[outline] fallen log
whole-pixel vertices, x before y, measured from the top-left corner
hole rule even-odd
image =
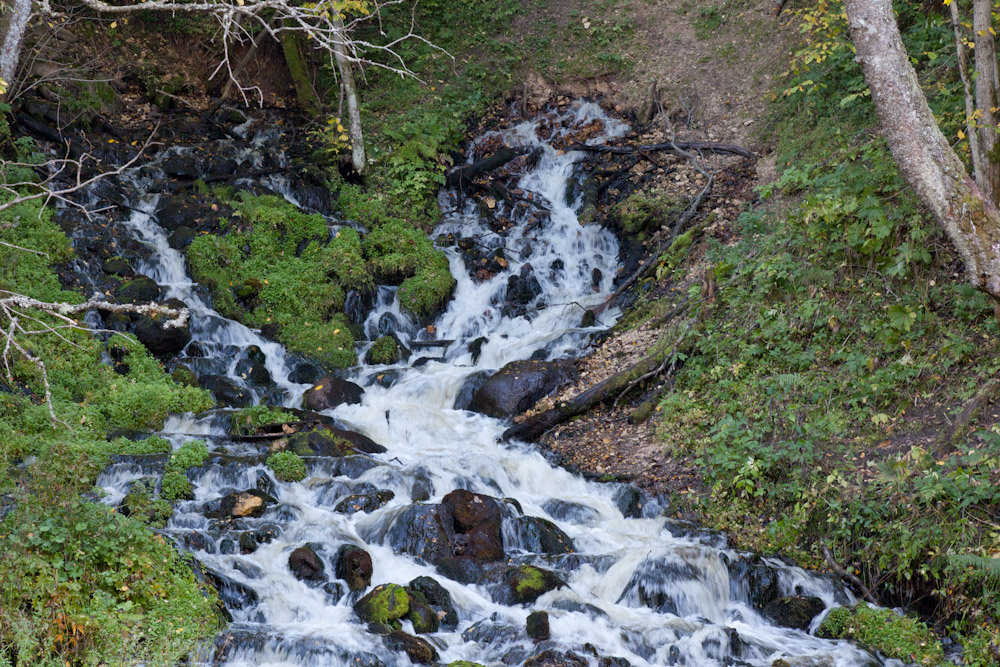
[[[756,160],[757,155],[746,149],[734,144],[711,142],[699,142],[675,141],[656,144],[633,146],[616,146],[575,144],[567,150],[602,153],[623,154],[628,154],[652,152],[672,152],[678,154],[689,151],[702,151],[720,154],[738,155]]]
[[[490,156],[477,161],[471,164],[457,168],[448,173],[446,180],[446,187],[460,187],[462,183],[470,181],[482,174],[498,169],[518,157],[532,152],[526,146],[517,148],[505,148]],[[539,147],[534,151],[541,151]]]
[[[693,337],[686,337],[683,348],[670,343],[664,336],[653,348],[650,354],[626,369],[606,379],[565,402],[559,402],[555,407],[530,417],[506,430],[503,435],[503,440],[518,440],[526,442],[534,442],[544,433],[565,421],[588,411],[600,403],[620,397],[621,393],[638,385],[637,381],[663,367],[665,361],[679,351],[688,351],[693,344]]]

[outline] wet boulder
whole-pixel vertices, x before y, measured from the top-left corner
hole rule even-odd
[[[456,397],[453,408],[457,410],[464,410],[469,409],[474,396],[490,377],[490,373],[486,371],[478,371],[471,374],[464,380]]]
[[[235,371],[242,378],[246,381],[261,387],[272,386],[272,379],[270,373],[266,367],[266,356],[259,346],[251,345],[246,349],[237,363]]]
[[[752,606],[760,610],[780,596],[778,578],[775,568],[766,563],[759,555],[742,555],[732,559],[727,559],[727,565],[730,575],[730,583],[734,599],[744,599]]]
[[[361,402],[364,391],[362,387],[352,382],[330,375],[325,375],[318,380],[316,384],[303,394],[303,405],[305,409],[319,412],[332,409],[342,404],[357,404]]]
[[[272,449],[292,451],[301,456],[316,456],[343,457],[360,452],[369,454],[384,453],[385,449],[367,437],[354,432],[322,425],[314,429],[293,434],[287,438],[273,443]]]
[[[450,521],[442,521],[437,505],[414,504],[404,510],[396,519],[388,535],[388,541],[396,551],[403,552],[430,563],[436,564],[454,556],[452,545],[454,537],[454,529]]]
[[[168,245],[177,250],[182,251],[192,244],[198,234],[188,226],[181,226],[172,232],[168,238]]]
[[[198,169],[199,160],[195,155],[189,152],[171,152],[168,156],[164,158],[160,164],[160,168],[168,177],[187,180],[194,180],[200,177],[199,167]]]
[[[182,227],[194,229],[199,228],[199,219],[204,215],[203,204],[196,198],[186,194],[184,195],[165,195],[160,198],[155,215],[159,225],[169,232],[173,232]]]
[[[537,641],[546,640],[550,638],[550,631],[548,613],[544,611],[535,611],[528,615],[526,623],[526,631],[528,636]]]
[[[160,286],[152,279],[143,275],[137,275],[119,284],[115,291],[115,298],[119,303],[138,304],[144,304],[157,301],[160,295]]]
[[[401,630],[394,630],[383,637],[384,644],[391,650],[404,652],[412,662],[430,665],[438,660],[438,654],[435,648],[425,640],[405,633]]]
[[[409,611],[409,596],[403,587],[395,584],[383,584],[376,587],[354,604],[354,611],[361,620],[370,623],[388,625],[406,616]]]
[[[509,548],[518,548],[531,553],[547,554],[552,556],[571,553],[575,550],[574,544],[569,536],[552,522],[544,518],[528,516],[520,516],[506,520],[511,524],[508,529],[508,533],[516,534],[517,544],[509,544]]]
[[[507,365],[487,380],[474,395],[469,409],[497,418],[511,417],[527,410],[540,399],[577,378],[578,373],[574,364],[569,361],[543,362],[538,361],[517,361]]]
[[[532,565],[521,565],[507,570],[504,576],[505,587],[500,589],[494,596],[498,603],[505,604],[508,600],[512,603],[521,604],[533,603],[537,598],[549,591],[566,586],[565,582],[552,572]]]
[[[272,496],[256,489],[247,489],[249,490],[231,492],[216,500],[208,502],[203,510],[203,514],[209,518],[229,520],[240,518],[261,517],[269,507],[277,502]]]
[[[114,256],[103,261],[101,267],[102,271],[107,274],[124,278],[133,276],[134,272],[128,260],[120,256]]]
[[[410,604],[410,608],[407,618],[413,624],[414,630],[417,634],[428,634],[437,632],[440,626],[440,620],[434,609],[424,601],[417,596],[411,595]]]
[[[253,400],[251,392],[247,389],[238,385],[224,376],[220,375],[205,375],[200,378],[199,382],[201,387],[211,393],[217,404],[226,407],[242,408],[250,406]]]
[[[336,576],[345,581],[351,591],[362,591],[370,585],[373,572],[372,560],[367,551],[354,545],[344,544],[338,550],[335,568]]]
[[[412,599],[417,599],[428,605],[436,612],[436,616],[440,619],[440,626],[448,630],[454,630],[458,624],[458,615],[449,592],[439,583],[431,577],[421,576],[410,581],[407,588]]]
[[[824,611],[826,605],[820,598],[809,596],[801,596],[797,595],[778,598],[766,604],[763,610],[763,615],[777,625],[806,631],[815,617]]]
[[[297,578],[304,581],[323,581],[326,579],[324,562],[311,546],[306,545],[298,548],[291,552],[288,559],[288,567]]]
[[[374,511],[385,505],[394,497],[394,492],[387,490],[377,490],[369,493],[353,494],[343,498],[335,506],[334,511],[338,513],[350,515],[359,512],[364,512],[369,513]]]
[[[600,519],[600,513],[595,509],[589,506],[556,498],[544,502],[541,507],[545,512],[554,518],[561,521],[567,521],[579,524],[587,524],[595,522]]]
[[[678,607],[676,597],[681,588],[678,583],[700,579],[699,573],[695,567],[687,563],[661,558],[649,558],[641,563],[634,572],[618,601],[623,602],[630,606],[644,606],[660,613],[678,614]]]
[[[455,536],[453,540],[453,550],[456,556],[468,555],[478,561],[493,561],[502,559],[504,555],[503,545],[501,535],[502,517],[499,505],[493,498],[462,489],[458,489],[448,494],[442,499],[441,508],[443,513],[451,516]]]
[[[182,364],[178,364],[171,373],[171,376],[176,383],[198,388],[200,388],[200,384],[197,376],[189,366]]]
[[[135,326],[135,334],[139,341],[151,352],[155,355],[170,355],[178,353],[189,343],[192,337],[189,324],[181,326],[169,326],[165,324],[174,317],[159,313],[142,315]],[[169,299],[163,305],[176,310],[187,308],[185,303],[176,299]]]
[[[562,652],[552,649],[547,649],[530,657],[523,662],[523,667],[585,667],[589,664],[586,659],[570,651]]]

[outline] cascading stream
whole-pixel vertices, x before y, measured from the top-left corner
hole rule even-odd
[[[372,586],[432,576],[450,593],[459,616],[457,628],[423,635],[437,650],[442,664],[461,659],[487,664],[519,664],[544,649],[571,652],[599,665],[769,665],[780,657],[792,665],[860,666],[881,663],[847,643],[821,640],[803,631],[779,627],[766,620],[753,601],[763,586],[774,594],[815,596],[829,606],[854,602],[836,583],[778,562],[727,550],[722,537],[668,521],[652,502],[640,510],[628,503],[629,488],[588,482],[552,465],[529,446],[500,443],[503,422],[452,407],[468,376],[537,354],[556,359],[576,353],[592,330],[579,327],[584,309],[602,302],[613,289],[618,250],[615,238],[597,225],[581,226],[566,193],[582,155],[552,149],[552,138],[599,122],[602,141],[628,130],[593,103],[578,103],[543,120],[555,132],[546,142],[539,138],[539,122],[524,122],[500,134],[509,145],[540,149],[536,164],[521,179],[518,187],[547,209],[546,216],[522,216],[502,235],[496,235],[471,202],[461,202],[455,192],[442,193],[442,208],[449,211],[437,232],[502,244],[510,260],[506,269],[484,280],[473,280],[457,248],[447,250],[458,285],[447,311],[436,321],[437,338],[454,341],[435,361],[402,369],[389,388],[368,382],[386,368],[359,368],[355,379],[367,388],[361,404],[339,406],[328,415],[389,449],[358,467],[337,460],[311,459],[305,481],[280,483],[262,463],[261,445],[228,441],[223,416],[171,416],[164,430],[175,447],[196,436],[223,455],[191,473],[196,499],[180,503],[165,531],[217,577],[233,621],[221,659],[230,667],[292,665],[317,667],[410,664],[409,658],[366,629],[351,607],[356,598],[336,586],[332,557],[339,545],[352,544],[366,548],[374,564]],[[434,505],[455,488],[517,501],[504,505],[503,547],[513,564],[534,564],[554,571],[567,583],[527,605],[499,603],[490,583],[464,584],[442,575],[434,566],[392,547],[408,539],[403,521],[418,495]],[[191,307],[193,339],[205,348],[209,363],[236,381],[233,349],[260,346],[286,407],[298,404],[305,386],[288,381],[290,364],[281,346],[216,313],[200,295],[154,217],[156,195],[145,195],[128,224],[151,252],[142,270]],[[245,520],[243,532],[226,529],[204,515],[204,506],[231,489],[266,488],[279,500],[261,518]],[[522,526],[521,515],[551,520],[574,543],[574,552],[555,555],[532,552],[538,542]],[[391,315],[406,338],[426,335],[400,313],[394,289],[383,287],[364,325],[367,336],[376,336],[383,316]],[[316,546],[330,576],[326,586],[298,580],[287,567],[290,552],[308,543]],[[511,276],[525,272],[527,263],[541,290],[521,312],[503,312],[503,296]],[[100,479],[112,503],[121,499],[132,481],[149,472],[124,461],[109,468]],[[392,491],[393,498],[374,511],[336,511],[344,496],[366,490]],[[523,631],[529,612],[538,609],[549,613],[551,639],[536,645]],[[238,546],[245,533],[266,534],[248,554]],[[475,363],[468,342],[486,337]],[[402,630],[415,631],[410,621],[403,621]],[[617,315],[605,313],[605,326]]]

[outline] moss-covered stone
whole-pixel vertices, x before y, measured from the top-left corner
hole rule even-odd
[[[941,665],[944,658],[942,646],[925,624],[911,617],[899,616],[888,609],[870,607],[864,603],[852,608],[839,607],[831,610],[818,629],[817,635],[825,638],[850,640],[867,649],[879,652],[887,657],[925,665]]]
[[[266,461],[268,467],[274,472],[277,479],[284,482],[292,482],[299,481],[305,478],[306,474],[306,469],[305,464],[299,455],[290,451],[285,451],[271,454]]]
[[[410,593],[410,606],[407,618],[412,622],[414,629],[417,634],[425,634],[437,632],[440,626],[440,620],[435,611],[417,594]]]
[[[510,589],[514,603],[528,603],[533,602],[544,593],[566,585],[555,573],[530,565],[521,565],[509,570],[505,576],[506,582]]]
[[[405,588],[396,584],[385,584],[376,587],[354,604],[354,610],[360,619],[368,623],[387,624],[407,616],[410,609],[410,599]]]
[[[197,388],[200,386],[197,376],[190,367],[180,364],[172,371],[171,376],[176,383]]]
[[[369,350],[366,356],[366,362],[370,364],[385,365],[396,363],[399,358],[399,346],[395,339],[390,336],[383,336],[378,338]]]
[[[214,306],[224,315],[270,332],[290,349],[333,367],[343,368],[357,363],[353,335],[343,311],[345,294],[348,289],[371,290],[373,282],[362,253],[360,236],[354,229],[343,228],[332,238],[326,221],[322,216],[304,213],[283,199],[271,196],[253,196],[241,193],[239,201],[234,202],[236,223],[225,227],[223,235],[201,235],[187,248],[187,256],[193,278],[212,289]]]
[[[352,453],[351,443],[344,439],[337,436],[329,431],[322,430],[294,433],[283,444],[284,451],[293,452],[299,456],[327,456],[340,457]]]

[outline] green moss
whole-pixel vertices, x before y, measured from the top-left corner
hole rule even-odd
[[[161,481],[161,497],[168,502],[175,502],[181,500],[192,500],[194,496],[192,484],[184,473],[173,471],[165,473]]]
[[[655,195],[639,192],[631,195],[612,207],[610,216],[612,223],[620,227],[622,231],[628,235],[644,238],[646,234],[667,223],[671,213],[677,210],[679,204],[674,198],[664,195]]]
[[[517,568],[515,588],[516,592],[521,595],[527,595],[533,593],[539,593],[545,591],[546,582],[543,571],[533,566],[527,565],[522,565]]]
[[[910,617],[901,617],[884,608],[873,608],[863,604],[850,609],[841,607],[831,610],[817,632],[822,637],[855,641],[864,648],[880,652],[887,657],[927,665],[941,665],[945,656],[941,645],[926,625]]]
[[[122,502],[123,511],[129,516],[153,528],[163,528],[172,515],[173,509],[165,499],[155,497],[154,484],[143,479],[134,484]]]
[[[230,434],[237,438],[255,434],[259,428],[268,425],[289,423],[298,419],[294,414],[263,404],[242,409],[230,415]]]
[[[191,440],[181,445],[171,456],[167,465],[167,471],[184,472],[193,467],[202,465],[207,458],[209,453],[206,442],[199,440]]]
[[[269,456],[266,462],[268,467],[274,472],[278,480],[285,482],[291,482],[300,481],[306,477],[306,467],[304,462],[298,454],[290,451],[284,451],[275,453]]]
[[[387,624],[405,617],[409,611],[409,597],[404,587],[394,584],[379,585],[362,598],[355,604],[354,609],[361,619],[371,623]]]
[[[399,357],[399,347],[395,339],[390,336],[382,336],[374,342],[368,353],[367,358],[369,363],[386,365],[396,363]]]
[[[256,197],[241,193],[239,200],[233,203],[238,224],[226,230],[225,235],[202,235],[188,247],[187,254],[193,278],[212,289],[214,304],[221,313],[255,327],[274,326],[279,341],[295,351],[334,367],[346,367],[356,363],[353,335],[342,312],[346,289],[370,290],[373,282],[362,254],[360,237],[354,229],[342,228],[331,240],[328,226],[322,216],[303,213],[284,200],[271,196]]]

